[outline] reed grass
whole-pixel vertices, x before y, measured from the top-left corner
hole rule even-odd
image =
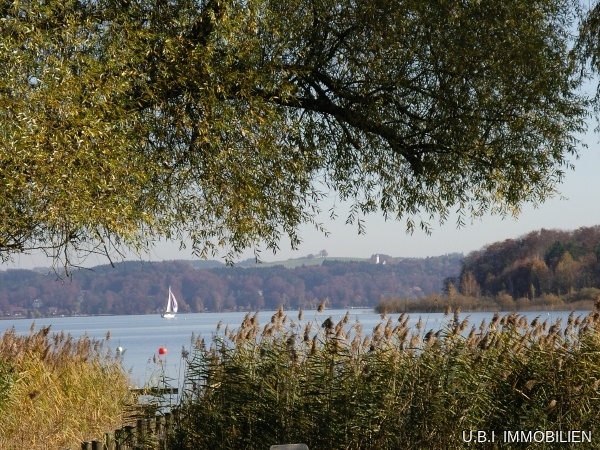
[[[104,348],[104,341],[91,339],[86,336],[76,339],[63,333],[52,334],[47,326],[35,331],[33,324],[30,333],[24,336],[11,329],[0,336],[0,449],[78,449],[82,441],[100,438],[105,432],[121,427],[124,412],[135,400],[129,390],[128,377],[122,368],[118,357],[111,354],[110,350]]]
[[[595,288],[585,288],[570,294],[560,296],[553,294],[544,294],[534,298],[514,298],[504,291],[495,296],[470,296],[459,294],[455,294],[451,296],[430,295],[419,299],[395,298],[387,298],[380,300],[374,310],[379,313],[417,313],[422,312],[432,313],[441,312],[448,308],[459,308],[463,311],[486,311],[490,312],[499,311],[543,311],[552,310],[559,311],[588,310],[592,309],[596,298],[600,296]]]
[[[386,317],[368,334],[348,315],[340,320],[318,314],[311,318],[289,317],[280,309],[264,327],[259,324],[258,315],[247,315],[239,329],[214,332],[212,345],[206,348],[201,340],[188,356],[185,392],[180,406],[177,432],[170,444],[170,449],[265,449],[274,444],[304,442],[312,449],[447,449],[492,448],[497,444],[465,443],[462,438],[462,430],[524,430],[582,430],[591,432],[594,440],[584,448],[600,448],[600,332],[600,312],[597,308],[585,317],[570,316],[565,323],[536,320],[531,322],[516,313],[496,314],[490,322],[472,325],[459,311],[448,312],[443,326],[436,330],[427,330],[421,322],[416,329],[408,328],[408,316]],[[557,448],[554,443],[504,444],[500,448]]]

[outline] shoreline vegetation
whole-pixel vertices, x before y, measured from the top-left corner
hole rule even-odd
[[[468,318],[460,318],[459,308],[446,311],[444,325],[436,332],[426,330],[422,322],[409,326],[409,316],[403,313],[395,320],[382,314],[382,321],[371,331],[364,330],[361,324],[350,320],[349,314],[336,323],[326,313],[289,316],[280,309],[263,327],[257,314],[248,314],[239,329],[217,330],[210,348],[198,341],[194,352],[185,356],[187,362],[186,387],[179,410],[179,419],[171,448],[176,450],[242,448],[252,450],[266,448],[275,443],[304,442],[309,448],[352,449],[393,449],[400,448],[457,449],[479,448],[482,443],[465,441],[463,430],[486,430],[488,437],[493,430],[500,436],[502,430],[521,430],[526,433],[549,430],[584,430],[586,435],[597,436],[600,431],[597,415],[600,405],[600,301],[590,313],[577,315],[573,311],[564,322],[535,319],[531,321],[519,313],[495,314],[489,322],[470,324]],[[505,442],[501,448],[522,448],[521,442]],[[537,443],[535,448],[553,448],[551,443]],[[600,448],[600,442],[594,440],[587,448]]]
[[[535,298],[523,297],[516,299],[504,292],[494,296],[471,296],[460,294],[455,292],[448,295],[430,295],[417,300],[402,298],[389,298],[380,300],[373,309],[380,314],[391,313],[444,313],[449,307],[452,311],[457,308],[464,312],[515,312],[538,311],[589,311],[593,309],[595,303],[600,297],[600,289],[594,288],[585,288],[566,295],[544,294]]]
[[[313,309],[325,298],[329,308],[343,309],[361,305],[372,307],[379,301],[381,311],[414,312],[443,312],[447,306],[470,311],[590,310],[596,298],[600,297],[600,225],[570,231],[541,229],[516,238],[493,243],[467,255],[451,254],[425,258],[400,258],[378,253],[364,260],[339,260],[321,251],[320,256],[261,266],[215,267],[216,262],[171,261],[156,263],[133,261],[116,263],[115,267],[99,266],[93,270],[74,273],[70,284],[56,283],[56,279],[34,271],[10,270],[0,273],[0,316],[33,318],[63,316],[122,314],[148,314],[160,312],[164,306],[164,285],[172,285],[179,301],[179,312],[274,311],[282,303],[286,310]]]
[[[123,369],[119,357],[106,348],[104,340],[97,340],[84,336],[77,339],[62,332],[52,333],[49,327],[42,327],[36,331],[33,324],[28,335],[18,335],[13,328],[0,335],[0,448],[37,450],[56,449],[79,449],[83,441],[102,435],[109,430],[118,428],[129,414],[133,414],[136,397],[130,390],[128,375]]]
[[[317,310],[287,314],[281,307],[261,325],[259,312],[247,314],[238,328],[216,326],[210,346],[194,336],[190,350],[182,351],[185,378],[167,450],[216,449],[262,449],[278,443],[303,442],[311,448],[391,450],[397,448],[468,449],[477,444],[465,441],[463,431],[482,430],[502,436],[502,431],[581,430],[596,437],[600,431],[596,413],[600,408],[600,300],[587,315],[573,312],[564,320],[529,319],[515,312],[495,313],[490,320],[472,324],[460,312],[462,308],[446,306],[440,329],[428,331],[422,322],[409,326],[409,313],[392,319],[382,312],[380,323],[368,331],[348,313],[335,322],[322,302]],[[9,330],[0,339],[0,448],[79,448],[82,441],[97,438],[126,424],[136,400],[118,358],[103,348],[103,340],[74,339],[63,333],[52,334],[47,326],[22,337]],[[163,412],[158,400],[147,409],[150,414]],[[518,442],[506,442],[501,448],[520,448]],[[595,439],[588,448],[600,448]],[[543,443],[535,448],[551,448]],[[164,389],[170,381],[163,378]]]

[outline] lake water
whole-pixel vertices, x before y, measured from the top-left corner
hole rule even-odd
[[[155,360],[162,361],[165,376],[174,380],[182,380],[184,369],[181,356],[182,348],[190,351],[192,335],[204,338],[208,346],[218,323],[222,321],[222,332],[227,324],[230,329],[240,327],[246,312],[232,312],[228,313],[211,313],[179,314],[175,319],[164,319],[157,315],[68,317],[6,320],[0,320],[0,333],[12,327],[20,334],[27,334],[34,321],[36,330],[43,326],[51,325],[51,332],[63,331],[77,337],[87,334],[90,338],[103,339],[110,330],[110,341],[106,344],[115,352],[118,346],[123,348],[123,368],[129,371],[132,384],[137,386],[156,385],[158,377],[163,373],[160,365]],[[410,317],[410,325],[415,326],[420,317],[423,323],[425,331],[431,330],[437,331],[453,317],[437,313],[412,313]],[[371,310],[353,309],[350,313],[351,322],[359,320],[364,328],[364,333],[371,331],[381,320],[381,316]],[[346,314],[346,310],[326,310],[320,313],[306,310],[301,325],[313,320],[317,328],[329,316],[336,322]],[[523,313],[531,320],[538,316],[554,321],[560,317],[567,317],[570,312],[553,311]],[[488,323],[494,313],[462,313],[461,319],[468,316],[470,325],[479,325],[484,318]],[[261,311],[258,316],[261,327],[270,321],[274,311]],[[298,311],[286,311],[288,317],[297,322]],[[158,350],[161,346],[167,349],[166,356],[158,356]],[[394,322],[400,314],[389,314]],[[175,381],[172,386],[177,387],[179,382]],[[584,315],[588,312],[577,312]]]

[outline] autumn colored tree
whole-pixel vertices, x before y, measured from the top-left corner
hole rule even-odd
[[[127,249],[142,249],[158,238],[188,241],[200,257],[225,248],[229,260],[248,247],[276,250],[283,235],[296,247],[300,224],[315,223],[324,191],[351,203],[348,220],[362,228],[361,214],[376,212],[405,222],[408,231],[420,226],[428,231],[430,220],[446,221],[449,211],[459,209],[461,218],[491,213],[516,213],[524,202],[540,202],[553,194],[577,148],[576,133],[583,130],[586,104],[578,94],[578,67],[569,52],[575,6],[572,0],[485,1],[357,0],[172,0],[0,0],[0,256],[5,259],[16,253],[40,248],[68,267],[92,251],[112,257]]]
[[[556,267],[555,272],[556,285],[558,293],[571,293],[576,286],[576,280],[577,274],[580,268],[578,262],[574,260],[571,254],[567,250],[560,258]]]
[[[472,272],[466,271],[461,275],[460,282],[460,293],[467,296],[479,297],[480,293],[480,287],[477,282]]]

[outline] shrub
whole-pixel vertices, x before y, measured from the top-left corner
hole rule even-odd
[[[569,297],[569,302],[583,301],[587,300],[590,301],[594,301],[600,297],[600,289],[592,287],[586,287],[588,288],[583,288],[578,291],[574,294]]]

